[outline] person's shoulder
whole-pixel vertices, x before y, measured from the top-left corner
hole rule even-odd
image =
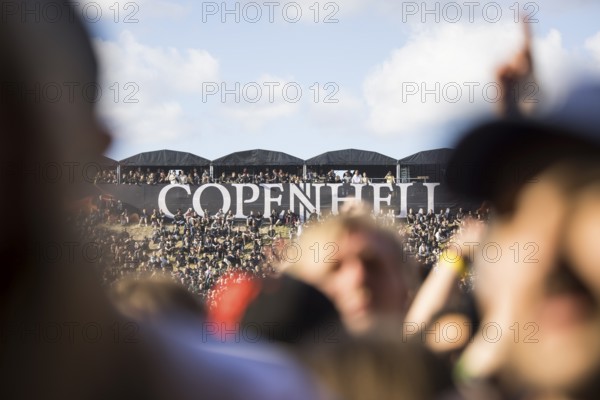
[[[312,377],[289,356],[278,349],[263,344],[234,343],[230,344],[205,342],[200,344],[192,344],[192,348],[209,364],[214,380],[210,379],[218,392],[220,385],[230,386],[232,381],[236,382],[236,391],[245,398],[276,399],[317,399],[321,397],[318,392],[317,387]]]

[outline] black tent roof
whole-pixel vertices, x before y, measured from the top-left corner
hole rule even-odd
[[[282,152],[258,149],[236,152],[235,152],[213,160],[213,166],[255,166],[270,165],[293,166],[303,166],[304,161],[301,159]]]
[[[116,167],[118,163],[119,162],[111,158],[107,157],[103,155],[100,155],[100,156],[96,158],[95,162],[99,164],[103,167]]]
[[[399,160],[401,166],[413,165],[442,164],[447,164],[454,149],[445,148],[441,148],[437,149],[419,152]]]
[[[398,160],[376,152],[352,149],[346,149],[344,150],[332,151],[321,154],[306,160],[306,164],[312,166],[317,165],[340,166],[382,166],[395,165]]]
[[[159,167],[174,166],[180,167],[187,166],[207,166],[210,164],[210,160],[198,156],[190,153],[163,149],[161,150],[140,153],[122,160],[119,162],[123,166],[155,166]]]

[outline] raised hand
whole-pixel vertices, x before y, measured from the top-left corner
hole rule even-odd
[[[524,40],[522,47],[517,51],[513,58],[505,64],[498,68],[496,75],[497,80],[501,87],[502,91],[502,97],[499,103],[499,113],[503,116],[513,116],[530,113],[533,107],[536,102],[532,95],[538,92],[534,77],[534,64],[531,50],[532,46],[532,36],[530,24],[522,21],[523,34]]]

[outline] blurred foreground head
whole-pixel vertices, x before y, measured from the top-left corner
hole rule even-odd
[[[25,168],[27,161],[39,163],[48,162],[80,162],[93,161],[107,149],[110,139],[95,116],[95,106],[100,99],[101,91],[97,81],[97,64],[87,32],[79,20],[77,11],[64,2],[26,0],[28,1],[2,1],[2,23],[0,27],[0,43],[3,61],[0,66],[2,81],[2,117],[3,131],[19,140],[18,152],[14,147],[3,146],[3,160],[18,162]],[[62,176],[59,182],[70,183],[67,176]],[[53,13],[42,11],[55,10],[57,17]],[[40,174],[39,181],[43,181],[44,174]],[[36,177],[27,175],[31,179]]]
[[[5,176],[10,177],[10,186],[6,185],[4,190],[11,191],[0,197],[0,208],[8,211],[5,222],[12,230],[0,230],[1,245],[12,261],[16,252],[20,257],[27,251],[15,252],[14,248],[22,248],[25,242],[48,243],[49,238],[56,236],[55,232],[63,229],[64,211],[79,189],[88,163],[97,160],[110,143],[110,138],[102,128],[96,117],[94,107],[99,98],[96,61],[87,32],[77,17],[77,12],[65,2],[29,1],[3,1],[0,28],[0,52],[2,59],[0,66],[0,130],[4,136],[4,145],[0,147],[0,164]],[[22,259],[6,263],[17,268],[6,268],[9,279],[3,279],[3,287],[9,286],[16,278],[14,274],[26,272],[18,266],[26,261]],[[41,10],[53,10],[48,16]]]
[[[110,325],[121,327],[125,322],[111,309],[94,273],[97,266],[81,249],[88,243],[69,232],[65,210],[78,191],[84,165],[101,154],[110,142],[94,115],[94,105],[97,100],[96,62],[88,35],[73,9],[65,2],[27,1],[2,1],[0,32],[0,97],[0,131],[5,136],[0,151],[0,167],[7,177],[0,200],[0,207],[6,211],[0,235],[0,246],[3,257],[0,302],[0,320],[2,324],[1,366],[3,398],[100,398],[139,395],[152,397],[153,389],[140,382],[152,374],[147,358],[140,350],[141,344],[110,340]],[[87,324],[93,325],[98,336],[88,337],[81,330]],[[158,381],[150,379],[158,397]],[[57,14],[44,15],[43,10],[51,10]]]
[[[312,286],[286,275],[275,278],[266,278],[256,282],[260,287],[260,291],[247,307],[241,320],[242,329],[252,329],[257,337],[264,341],[280,343],[295,346],[302,351],[308,346],[318,343],[335,341],[345,336],[338,313],[330,300]]]
[[[349,331],[357,333],[372,329],[379,319],[401,319],[406,309],[408,290],[411,285],[408,264],[404,257],[400,240],[396,233],[379,226],[367,213],[354,210],[342,213],[304,231],[298,243],[287,251],[287,263],[284,267],[284,271],[314,286],[331,299],[341,316],[342,321]]]
[[[574,91],[563,105],[545,118],[509,119],[487,123],[474,129],[461,140],[448,167],[449,181],[458,192],[480,200],[490,200],[497,212],[482,243],[474,252],[474,263],[478,277],[476,295],[483,314],[483,322],[498,323],[502,327],[500,373],[513,389],[540,394],[558,395],[562,398],[594,398],[600,374],[600,189],[600,87],[591,85]],[[486,243],[500,249],[497,257],[487,256],[480,250]]]

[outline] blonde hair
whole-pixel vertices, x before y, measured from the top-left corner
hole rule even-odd
[[[289,254],[284,259],[282,271],[296,277],[303,278],[308,277],[318,272],[320,262],[315,262],[314,253],[310,248],[315,242],[322,246],[336,241],[347,233],[360,232],[373,233],[388,244],[388,249],[398,261],[397,266],[406,277],[410,279],[410,273],[405,266],[408,262],[403,250],[402,238],[398,232],[377,222],[366,210],[363,206],[355,205],[345,211],[318,224],[307,227],[303,232],[298,242],[288,244]],[[313,270],[317,267],[317,271]]]

